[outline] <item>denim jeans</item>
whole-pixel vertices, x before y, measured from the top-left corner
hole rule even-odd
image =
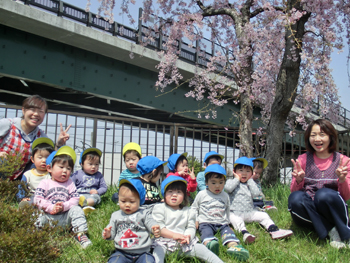
[[[146,252],[141,254],[131,254],[120,250],[116,250],[110,257],[108,260],[108,263],[153,263],[156,261],[155,260],[152,254]]]

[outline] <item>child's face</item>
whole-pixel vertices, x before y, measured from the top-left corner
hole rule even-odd
[[[166,204],[170,206],[171,207],[176,210],[180,209],[180,206],[184,199],[184,193],[180,190],[176,190],[170,189],[165,192],[165,200]]]
[[[259,179],[263,171],[263,169],[261,168],[254,168],[253,173],[253,177],[251,177],[255,180]]]
[[[138,195],[130,190],[129,188],[122,186],[119,190],[119,204],[120,208],[124,213],[128,214],[132,214],[136,212],[139,208],[140,203],[140,199]]]
[[[237,168],[235,172],[240,178],[240,182],[245,183],[251,178],[253,172],[251,167],[247,166],[244,166],[238,169]]]
[[[42,149],[44,150],[37,150],[35,154],[34,153],[34,157],[32,156],[31,155],[31,160],[34,164],[36,168],[37,171],[42,172],[46,172],[47,170],[46,160],[49,155],[50,155],[49,151]]]
[[[211,177],[206,184],[208,187],[209,191],[215,194],[220,194],[224,188],[225,184],[225,179],[224,177],[220,178],[213,176],[215,177]]]
[[[91,175],[95,174],[98,171],[99,167],[100,158],[98,156],[94,156],[94,158],[86,158],[82,165],[82,168],[85,173]]]
[[[125,154],[125,158],[124,161],[127,168],[130,172],[138,172],[136,168],[137,164],[139,160],[139,157],[132,152]]]
[[[176,167],[176,172],[182,172],[186,174],[188,173],[188,162],[185,158],[183,161],[178,163]]]
[[[53,181],[61,182],[65,182],[69,180],[72,171],[72,167],[69,166],[68,162],[62,163],[64,162],[56,162],[53,166],[52,168],[51,165],[49,165],[47,166],[47,170],[51,175]]]

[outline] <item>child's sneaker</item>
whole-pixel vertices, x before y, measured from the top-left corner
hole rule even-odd
[[[219,245],[218,241],[214,240],[210,240],[212,241],[209,241],[206,245],[207,248],[217,255],[218,255],[219,251]]]
[[[95,208],[91,206],[85,206],[83,209],[84,213],[86,216],[95,210]]]
[[[254,242],[256,237],[253,235],[249,233],[245,233],[243,236],[243,240],[246,244],[250,244]]]
[[[266,211],[272,210],[276,210],[277,212],[277,207],[269,205],[265,205],[264,207],[263,205],[263,209]]]
[[[82,208],[83,207],[87,206],[87,201],[85,197],[86,196],[80,196],[79,200],[79,204]]]
[[[279,229],[279,230],[271,232],[270,231],[270,236],[271,234],[272,239],[279,239],[287,237],[293,235],[293,231],[289,230]]]
[[[86,234],[82,233],[78,233],[78,234],[74,236],[75,239],[82,247],[84,249],[91,245],[92,245],[92,243],[89,238],[88,238]]]
[[[328,233],[330,240],[330,246],[339,249],[347,247],[345,246],[347,245],[343,242],[342,241],[339,235],[339,233],[336,228],[337,227],[333,227],[329,232],[329,235]]]
[[[227,249],[227,253],[232,256],[233,256],[237,259],[241,261],[245,261],[249,258],[249,254],[248,250],[247,250],[241,245],[234,245],[236,246],[232,246]]]

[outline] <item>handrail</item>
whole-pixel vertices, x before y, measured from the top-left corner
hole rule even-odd
[[[110,23],[96,14],[90,12],[86,12],[85,10],[60,0],[19,0],[25,4],[35,6],[55,14],[60,17],[65,17],[80,23],[84,24],[88,27],[96,28],[106,33],[126,39],[130,40],[137,44],[140,43],[145,35],[143,30],[150,30],[147,26],[142,24],[142,20],[138,18],[139,24],[137,30],[116,22]],[[201,49],[199,40],[194,46],[184,41],[178,42],[179,54],[180,59],[188,63],[194,64],[205,67],[210,58],[215,55],[215,50],[220,49],[225,50],[224,47],[212,42],[211,40],[204,38],[200,41],[202,42],[208,42],[208,45],[203,46],[211,46],[211,52]],[[339,105],[338,121],[338,125],[346,128],[350,128],[350,111]],[[162,45],[168,36],[164,35],[155,35],[155,40],[147,43],[147,48],[159,50],[163,49]],[[314,102],[312,113],[319,115],[319,102]],[[139,18],[142,16],[142,10],[140,7]],[[222,66],[218,67],[218,71],[222,70]]]

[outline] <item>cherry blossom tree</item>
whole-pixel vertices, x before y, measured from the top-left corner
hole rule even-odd
[[[199,101],[208,100],[211,106],[205,110],[201,109],[199,113],[207,117],[216,118],[215,108],[230,103],[240,103],[239,119],[240,127],[240,148],[243,155],[252,156],[254,152],[252,136],[253,108],[259,108],[264,126],[257,130],[258,135],[266,130],[266,152],[265,157],[270,163],[264,174],[265,182],[272,184],[276,183],[284,131],[286,123],[291,130],[298,124],[307,127],[307,118],[314,101],[319,102],[319,114],[334,121],[339,105],[337,91],[332,78],[329,66],[331,54],[334,48],[341,50],[344,36],[349,42],[350,16],[350,0],[344,0],[214,0],[143,0],[143,11],[142,20],[146,24],[151,15],[154,20],[150,34],[144,38],[144,45],[149,41],[154,41],[154,34],[162,34],[167,37],[159,54],[161,61],[158,66],[159,74],[156,86],[162,91],[166,91],[171,84],[180,85],[187,80],[190,89],[185,96],[195,98]],[[206,59],[206,53],[199,51],[207,48],[201,41],[205,36],[223,48],[217,49],[204,68],[197,64],[196,72],[191,79],[184,79],[177,65],[179,54],[178,42],[184,39],[198,43],[197,49],[199,58]],[[102,0],[100,10],[108,17],[115,4],[115,0]],[[122,0],[121,5],[122,12],[129,15],[131,22],[135,22],[129,11],[130,5],[135,4],[135,0]]]

